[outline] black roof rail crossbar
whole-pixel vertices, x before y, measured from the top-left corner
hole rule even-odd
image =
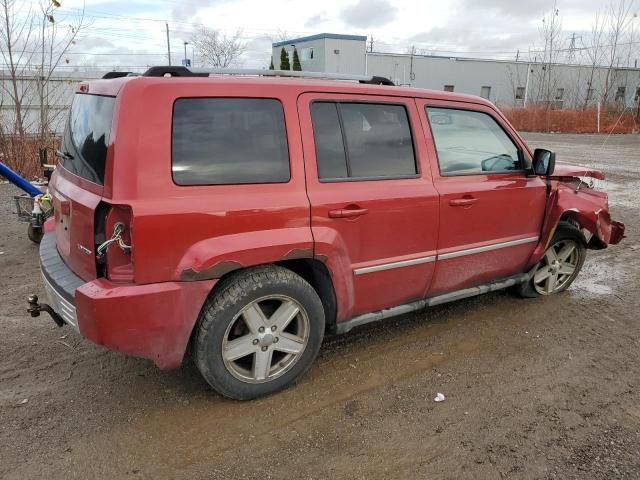
[[[208,73],[202,73],[194,72],[183,66],[155,66],[150,68],[142,74],[142,76],[151,77],[162,77],[166,76],[177,77],[205,77],[209,76]]]
[[[128,76],[133,72],[119,71],[110,71],[112,72],[108,72],[102,76],[102,79],[111,79],[124,77]]]
[[[360,83],[367,84],[382,85],[391,86],[395,86],[394,82],[388,78],[387,77],[377,76],[372,76],[370,80],[360,80]]]
[[[365,84],[393,86],[395,85],[390,79],[380,76],[357,75],[347,74],[318,72],[277,70],[247,69],[233,69],[191,70],[183,66],[155,66],[148,69],[142,76],[157,77],[169,76],[182,77],[206,77],[212,75],[235,75],[258,76],[309,78],[333,80],[347,80],[356,81]]]

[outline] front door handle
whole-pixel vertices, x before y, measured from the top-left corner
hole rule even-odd
[[[358,217],[364,215],[368,213],[368,209],[364,208],[356,208],[348,207],[342,209],[330,210],[328,213],[329,218],[353,218]]]
[[[454,199],[450,200],[449,204],[454,207],[461,207],[470,206],[478,202],[478,198],[472,197],[462,197],[464,198]]]

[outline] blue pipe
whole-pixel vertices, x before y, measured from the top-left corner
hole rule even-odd
[[[0,161],[0,176],[4,176],[7,180],[15,185],[27,193],[32,197],[35,197],[42,194],[43,192],[37,188],[28,181],[22,177],[3,163]]]

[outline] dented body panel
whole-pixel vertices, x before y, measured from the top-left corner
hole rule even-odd
[[[532,267],[540,261],[559,223],[564,220],[575,222],[586,234],[585,239],[589,248],[600,249],[617,244],[624,238],[625,227],[622,223],[612,220],[609,211],[608,198],[606,193],[591,188],[578,177],[589,177],[602,180],[606,177],[602,172],[595,170],[587,170],[577,167],[561,165],[547,181],[549,192],[544,223],[539,243],[527,266]]]
[[[598,170],[580,166],[576,166],[558,162],[555,167],[553,174],[551,178],[557,179],[579,177],[588,177],[602,180],[606,179],[604,173]]]

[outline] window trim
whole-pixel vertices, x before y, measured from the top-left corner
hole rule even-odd
[[[313,137],[317,180],[321,183],[345,183],[361,181],[371,181],[394,180],[421,178],[422,174],[419,160],[414,127],[409,109],[407,103],[400,101],[397,102],[380,100],[340,99],[312,99],[309,103],[310,124]],[[335,103],[338,116],[345,153],[345,158],[347,169],[347,174],[351,176],[351,166],[349,162],[348,143],[345,130],[344,128],[340,104],[362,104],[401,106],[406,114],[409,126],[409,132],[411,136],[414,165],[416,170],[415,174],[388,176],[379,176],[335,178],[320,178],[319,172],[317,147],[315,139],[315,132],[312,117],[312,109],[314,103]]]
[[[173,100],[170,120],[171,124],[170,145],[170,166],[172,183],[178,187],[221,187],[239,185],[285,185],[291,183],[293,177],[292,175],[291,150],[287,125],[287,117],[285,107],[282,99],[275,97],[232,96],[185,96],[181,97],[177,97]],[[234,100],[275,100],[280,104],[282,111],[282,116],[284,128],[284,134],[286,146],[288,170],[288,177],[286,181],[270,182],[249,182],[227,183],[211,183],[183,184],[177,183],[174,176],[173,165],[174,124],[175,108],[177,101],[184,99],[195,99]]]
[[[432,141],[436,156],[438,171],[440,177],[456,177],[479,176],[499,175],[526,174],[532,172],[531,168],[522,168],[515,170],[510,170],[490,172],[470,173],[442,173],[438,151],[429,115],[428,108],[434,108],[452,110],[465,111],[484,114],[490,117],[500,128],[517,149],[518,157],[521,167],[525,165],[525,155],[523,150],[519,144],[514,139],[504,127],[500,121],[492,114],[488,112],[471,108],[467,108],[463,106],[449,106],[432,105],[425,103],[423,107],[426,119],[429,127],[430,139]]]

